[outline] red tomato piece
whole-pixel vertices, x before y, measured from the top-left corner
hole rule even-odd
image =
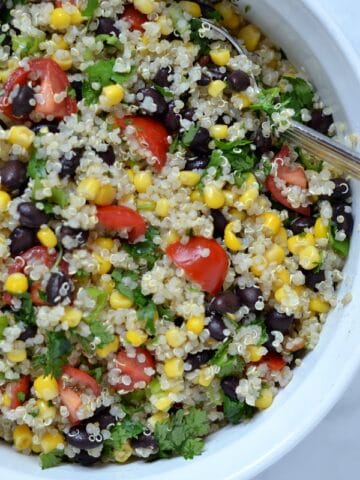
[[[166,252],[173,262],[179,267],[183,269],[189,278],[201,286],[204,291],[209,293],[215,295],[221,290],[228,270],[229,261],[225,251],[215,240],[202,237],[192,237],[187,244],[183,245],[180,241],[168,246]]]
[[[123,20],[129,24],[129,29],[132,31],[136,30],[143,31],[144,31],[143,24],[145,22],[148,20],[146,15],[142,14],[141,12],[136,9],[135,9],[133,5],[127,5],[124,10],[123,14],[121,16],[122,20]]]
[[[311,211],[310,207],[302,207],[294,208],[287,199],[287,198],[283,196],[281,190],[277,186],[273,176],[268,176],[265,183],[266,188],[269,190],[272,196],[275,200],[283,205],[287,208],[292,210],[305,216],[311,216]]]
[[[129,378],[126,378],[115,386],[116,389],[122,391],[132,391],[145,388],[140,384],[144,382],[147,384],[151,381],[155,372],[155,361],[149,351],[142,347],[138,347],[130,350],[121,350],[117,353],[116,368],[120,369],[123,376]],[[153,369],[154,373],[150,373],[147,369]]]
[[[154,156],[157,160],[153,167],[158,171],[160,171],[166,162],[169,149],[168,136],[168,132],[161,122],[152,118],[137,116],[127,116],[129,117],[116,118],[116,124],[122,129],[124,129],[131,124],[136,130],[135,137],[140,146],[148,149],[152,156]]]
[[[128,236],[128,240],[132,243],[145,234],[147,226],[142,216],[135,211],[125,206],[115,205],[111,205],[107,206],[103,206],[97,207],[97,215],[100,225],[109,230],[123,230]]]
[[[7,116],[12,119],[19,120],[26,120],[27,116],[14,117],[11,104],[9,102],[9,96],[16,85],[25,85],[29,80],[34,85],[39,85],[40,89],[39,93],[43,96],[44,101],[36,104],[34,111],[45,116],[50,115],[58,119],[60,119],[77,111],[77,104],[76,100],[68,96],[59,102],[54,99],[56,95],[65,92],[70,84],[69,80],[65,72],[60,68],[56,62],[48,58],[35,58],[28,61],[29,69],[20,67],[16,69],[6,82],[3,89],[4,93],[0,98],[0,110]]]
[[[269,353],[263,357],[260,361],[259,363],[266,363],[268,367],[272,370],[276,371],[281,370],[286,366],[286,362],[285,361],[282,357],[281,355],[274,353]]]
[[[31,285],[30,289],[30,293],[31,299],[32,304],[38,306],[42,306],[46,305],[46,302],[41,298],[40,293],[41,288],[41,283],[39,282],[35,282]]]
[[[23,376],[18,380],[11,385],[11,398],[10,409],[14,409],[18,407],[23,404],[23,401],[19,398],[19,394],[23,394],[25,398],[28,396],[30,388],[30,376],[26,375],[27,376]]]
[[[83,390],[91,390],[96,397],[100,395],[101,391],[99,384],[97,383],[95,379],[85,372],[69,365],[63,367],[62,375],[58,381],[60,396],[62,404],[66,406],[69,412],[69,417],[70,423],[75,424],[80,421],[77,415],[77,412],[82,403],[80,395]]]
[[[59,254],[55,251],[50,252],[48,248],[44,246],[34,246],[23,253],[19,256],[15,258],[13,264],[9,268],[9,273],[22,272],[24,271],[25,267],[34,263],[42,263],[46,265],[50,270],[54,264]],[[63,273],[68,274],[68,263],[64,260],[60,261],[59,268]]]

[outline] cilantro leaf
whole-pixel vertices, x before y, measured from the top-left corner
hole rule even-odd
[[[350,247],[350,241],[349,237],[348,237],[342,241],[336,239],[335,237],[337,232],[337,228],[335,224],[332,224],[330,229],[329,236],[329,241],[330,245],[334,252],[343,257],[347,257],[349,253]]]
[[[97,102],[98,98],[100,94],[100,91],[97,91],[92,88],[90,82],[86,81],[84,81],[82,87],[82,96],[84,99],[86,105],[88,106]]]
[[[204,188],[204,178],[208,175],[209,171],[210,167],[211,168],[215,169],[215,178],[218,178],[222,173],[223,161],[224,163],[223,155],[221,151],[219,150],[213,150],[208,164],[206,169],[202,172],[201,179],[197,186],[198,189],[201,190]]]
[[[27,292],[18,297],[21,299],[21,305],[20,309],[14,312],[14,315],[16,322],[22,322],[28,325],[36,325],[36,316],[34,307],[32,303],[30,294]]]
[[[220,371],[217,373],[220,378],[235,375],[240,375],[243,371],[245,366],[245,362],[239,355],[233,356],[228,353],[228,348],[230,341],[228,341],[221,345],[212,359],[211,358],[210,364],[220,367]]]
[[[70,202],[69,195],[65,190],[58,187],[53,187],[51,191],[52,193],[50,200],[53,203],[60,206],[62,208],[66,208],[69,204]]]
[[[96,383],[100,383],[102,378],[103,378],[104,370],[103,368],[99,366],[100,367],[96,367],[88,371],[89,375],[90,375],[98,382]]]
[[[251,322],[249,325],[257,326],[261,328],[261,334],[258,343],[256,344],[260,346],[267,342],[268,338],[267,329],[266,330],[265,320],[263,315],[259,315],[255,320],[256,321]]]
[[[314,157],[313,156],[302,149],[298,149],[298,152],[300,161],[305,168],[306,169],[315,171],[319,173],[322,170],[323,162]]]
[[[292,85],[292,92],[286,92],[281,95],[281,100],[283,104],[286,104],[287,108],[292,108],[295,112],[294,118],[299,121],[301,121],[301,109],[306,108],[310,109],[312,106],[314,94],[312,89],[309,83],[303,79],[299,77],[292,77],[286,76],[282,78]]]
[[[26,397],[25,393],[23,392],[17,392],[16,395],[17,399],[21,402],[23,403],[25,401]]]
[[[12,50],[21,58],[33,55],[38,52],[40,43],[44,40],[45,36],[41,31],[41,36],[36,36],[16,35],[12,36],[11,40],[12,44]]]
[[[7,328],[8,324],[8,319],[5,315],[1,315],[0,318],[0,339],[2,339],[5,328]]]
[[[118,38],[115,34],[100,34],[95,37],[95,40],[100,41],[101,41],[106,44],[112,46],[114,46],[119,49],[122,45]]]
[[[155,319],[157,311],[157,309],[154,303],[155,302],[149,301],[149,303],[145,306],[141,308],[137,311],[137,317],[139,321],[145,322],[145,328],[148,334],[154,336],[156,332],[155,325]]]
[[[224,395],[223,406],[225,419],[232,424],[236,424],[240,423],[244,420],[252,418],[255,413],[256,409],[253,407],[245,403],[246,402],[235,401]]]
[[[166,87],[162,87],[159,85],[155,84],[154,86],[155,90],[157,90],[161,95],[165,97],[172,98],[174,97],[174,93]]]
[[[89,18],[91,18],[94,16],[95,12],[99,5],[99,0],[88,0],[87,3],[86,7],[82,12],[82,16]]]
[[[101,348],[105,345],[106,345],[110,343],[114,340],[114,335],[110,332],[105,324],[99,320],[94,320],[89,323],[90,330],[93,336],[99,338],[100,340],[100,344],[96,346]]]
[[[182,137],[181,142],[185,147],[189,147],[192,142],[194,139],[199,129],[199,127],[195,125],[191,125],[189,129],[184,133]]]
[[[264,89],[258,94],[257,101],[249,106],[249,109],[253,111],[263,111],[270,116],[276,111],[275,101],[280,101],[280,89],[277,87],[269,89]]]
[[[203,25],[201,21],[201,20],[194,18],[190,20],[190,30],[191,28],[190,38],[191,42],[199,46],[199,56],[207,55],[209,53],[210,49],[210,41],[208,38],[202,37],[200,33],[199,32]]]
[[[152,269],[156,261],[161,257],[161,253],[158,245],[153,242],[154,238],[159,235],[159,231],[153,227],[148,227],[146,232],[144,241],[133,244],[129,244],[125,243],[123,246],[124,250],[132,256],[136,260],[145,260],[148,269]]]
[[[27,173],[29,177],[35,180],[36,179],[41,179],[46,177],[47,173],[46,168],[47,160],[45,159],[39,158],[35,149],[33,149],[28,163],[27,166]]]
[[[57,449],[55,449],[47,453],[42,453],[40,456],[40,460],[41,468],[44,469],[52,468],[57,466],[60,465],[64,454],[63,450]]]
[[[47,345],[48,345],[46,353],[34,358],[34,367],[37,369],[42,369],[45,375],[51,375],[57,378],[61,376],[62,368],[67,362],[67,358],[71,351],[71,343],[67,338],[65,332],[61,331],[55,332],[47,332]]]
[[[105,441],[104,446],[104,451],[106,456],[112,456],[114,451],[121,449],[126,441],[133,438],[137,438],[145,429],[144,425],[137,421],[127,418],[119,422],[111,428],[111,437]]]
[[[96,303],[95,307],[85,320],[89,326],[91,332],[93,336],[100,339],[100,343],[98,346],[100,348],[110,343],[114,340],[114,336],[108,329],[107,325],[100,320],[99,319],[100,313],[104,308],[106,304],[108,296],[107,293],[95,287],[90,287],[86,290],[89,296],[95,299]]]

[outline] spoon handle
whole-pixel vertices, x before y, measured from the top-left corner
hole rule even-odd
[[[299,146],[316,157],[327,162],[332,165],[352,175],[358,179],[360,179],[360,155],[349,148],[308,127],[300,123],[293,120],[289,129],[284,132],[283,134],[289,142]]]

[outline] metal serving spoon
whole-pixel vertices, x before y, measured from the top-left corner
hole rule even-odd
[[[283,134],[290,143],[300,146],[309,153],[320,159],[325,161],[340,169],[352,175],[360,180],[360,155],[349,148],[306,126],[294,120],[290,120],[290,126]],[[206,25],[223,37],[232,45],[239,54],[247,55],[247,53],[237,40],[225,29],[216,25],[208,19],[201,18],[202,23]],[[251,78],[255,87],[256,85],[255,78]]]

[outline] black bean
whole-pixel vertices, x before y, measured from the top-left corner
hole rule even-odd
[[[269,136],[265,137],[262,131],[262,129],[259,129],[256,133],[254,140],[254,141],[256,148],[256,153],[260,155],[262,155],[269,152],[273,149],[272,140],[271,136]]]
[[[274,331],[274,330],[279,331],[284,334],[288,333],[288,332],[294,321],[294,316],[279,312],[275,309],[273,309],[267,313],[265,317],[265,323],[267,328],[269,332]]]
[[[202,71],[201,77],[197,82],[198,85],[201,86],[207,86],[209,85],[211,81],[211,77],[209,73],[203,72]]]
[[[201,350],[203,351],[193,354],[189,354],[186,359],[185,363],[189,364],[190,368],[188,370],[192,371],[196,369],[209,362],[210,359],[215,355],[215,351],[213,350]]]
[[[65,274],[61,273],[52,273],[48,281],[46,288],[46,297],[49,305],[56,305],[65,299],[70,297],[73,288],[73,284]]]
[[[208,68],[208,71],[210,75],[212,80],[226,80],[227,76],[227,71],[225,67],[216,66],[212,66]]]
[[[262,294],[261,289],[257,286],[252,286],[250,287],[246,287],[242,289],[241,290],[238,286],[236,289],[236,293],[241,303],[241,305],[244,305],[248,307],[250,311],[256,311],[255,304],[262,298]]]
[[[195,108],[194,108],[191,107],[184,110],[183,110],[181,114],[183,119],[185,119],[189,121],[193,121],[194,120],[194,116],[196,112]]]
[[[236,392],[236,388],[238,387],[239,383],[239,378],[235,376],[230,376],[223,378],[221,381],[221,387],[226,396],[227,396],[232,400],[237,401],[238,399]]]
[[[325,281],[325,273],[323,270],[313,271],[315,270],[307,271],[304,270],[303,272],[305,276],[305,284],[307,287],[312,289],[316,291],[318,290],[317,285],[322,282]]]
[[[60,230],[60,240],[64,248],[71,250],[75,248],[78,248],[86,243],[89,237],[89,231],[81,229],[74,228],[67,226],[62,226]]]
[[[52,121],[42,120],[42,121],[38,123],[34,123],[31,128],[35,133],[39,133],[43,132],[48,133],[46,132],[57,133],[59,130],[59,124],[56,120]]]
[[[5,130],[8,128],[5,122],[1,119],[0,120],[0,127]]]
[[[12,112],[15,117],[20,117],[26,115],[28,115],[34,110],[35,106],[31,104],[35,97],[35,93],[33,89],[29,85],[25,84],[25,85],[20,86],[15,96],[12,100]]]
[[[136,96],[139,104],[143,113],[150,116],[162,116],[167,112],[168,106],[166,101],[162,95],[152,87],[146,87],[139,90]],[[146,101],[147,97],[151,99],[153,105],[148,109],[144,104],[144,102],[146,106]]]
[[[106,34],[106,35],[115,34],[117,37],[120,33],[119,29],[115,26],[115,21],[110,18],[106,17],[99,17],[98,20],[98,25],[96,29],[96,33],[97,35]]]
[[[32,228],[38,228],[42,225],[46,225],[51,217],[38,208],[36,206],[33,202],[24,202],[18,205],[18,211],[20,216],[19,220],[21,225],[25,227]]]
[[[262,345],[268,350],[268,352],[276,353],[276,349],[272,344],[275,339],[275,337],[271,332],[267,331],[267,334],[268,338],[266,342]]]
[[[115,163],[115,159],[116,159],[114,150],[112,146],[110,145],[108,145],[108,147],[106,151],[102,152],[97,152],[97,154],[103,161],[105,163],[109,166],[111,166]]]
[[[181,317],[176,317],[174,321],[174,323],[177,327],[181,327],[183,325],[184,321],[185,320]]]
[[[10,233],[10,252],[12,257],[15,257],[27,250],[38,244],[38,241],[35,230],[24,227],[17,227]]]
[[[83,86],[83,82],[81,81],[72,81],[71,84],[71,86],[73,89],[74,90],[76,99],[78,102],[82,100],[83,96],[82,90]]]
[[[92,423],[98,422],[99,424],[100,429],[103,430],[107,429],[110,427],[114,426],[117,422],[116,418],[109,412],[109,409],[106,409],[106,410],[100,413],[94,417],[94,422]]]
[[[227,79],[229,87],[234,91],[239,92],[246,90],[250,85],[251,83],[250,78],[248,74],[241,70],[236,70],[229,74]]]
[[[11,195],[17,195],[23,193],[27,185],[28,180],[26,164],[18,160],[12,160],[8,161],[0,167],[0,180],[2,188],[7,191]]]
[[[311,217],[297,217],[290,223],[289,228],[295,235],[302,233],[305,229],[306,228],[312,228],[315,224],[315,218]]]
[[[210,306],[211,309],[221,314],[230,313],[234,313],[241,307],[241,302],[238,296],[233,292],[228,290],[219,294],[211,301]]]
[[[204,67],[208,65],[211,61],[211,59],[209,55],[202,55],[197,61],[200,66]]]
[[[308,125],[312,128],[318,131],[323,134],[327,135],[330,127],[333,123],[334,121],[332,115],[325,115],[322,109],[314,109],[311,114],[311,119]]]
[[[220,210],[216,209],[211,209],[210,213],[213,219],[214,229],[214,235],[213,233],[214,238],[223,238],[224,236],[224,231],[226,226],[228,222],[226,218],[222,212]]]
[[[167,66],[159,69],[154,78],[154,83],[162,87],[168,87],[172,84],[172,80],[168,79],[174,72],[172,67],[171,66]]]
[[[37,332],[37,326],[35,325],[27,325],[22,333],[20,335],[18,340],[25,341],[36,336]]]
[[[100,460],[100,457],[94,457],[90,455],[89,454],[86,450],[81,450],[80,452],[75,455],[74,460],[75,462],[87,467],[91,466],[96,463]]]
[[[350,184],[345,179],[341,178],[334,178],[330,181],[334,182],[335,186],[333,193],[328,197],[330,201],[337,202],[347,200],[352,194]]]
[[[353,216],[351,212],[351,207],[346,205],[333,205],[333,211],[332,220],[336,225],[338,229],[344,231],[347,237],[350,237],[352,233],[354,225],[354,221]]]
[[[225,332],[227,328],[221,316],[221,315],[216,312],[211,312],[209,322],[207,326],[207,328],[209,331],[211,337],[219,341],[220,341],[224,340],[228,336]]]
[[[208,130],[206,128],[200,127],[197,131],[194,137],[189,146],[189,148],[192,152],[200,154],[207,154],[209,150],[210,135]]]
[[[180,114],[175,112],[174,109],[175,107],[174,102],[169,102],[168,106],[168,110],[164,117],[164,124],[169,133],[173,134],[179,131],[181,126],[180,122],[181,118]]]
[[[81,148],[76,148],[67,154],[62,156],[60,159],[61,167],[59,174],[59,178],[72,177],[75,175],[76,170],[79,166],[84,150]]]
[[[184,167],[184,170],[188,171],[197,170],[204,170],[207,166],[210,160],[210,159],[207,155],[204,155],[200,156],[196,156],[198,157],[191,156],[187,161]]]
[[[96,436],[94,435],[89,435],[86,430],[86,424],[80,424],[74,426],[70,428],[69,432],[66,434],[66,438],[69,444],[77,448],[87,450],[95,448],[103,444],[103,439],[101,435]]]
[[[131,444],[132,448],[137,449],[148,449],[155,453],[156,452],[157,452],[159,447],[156,439],[154,435],[150,432],[143,432],[145,433],[141,433],[138,437],[131,440]]]

